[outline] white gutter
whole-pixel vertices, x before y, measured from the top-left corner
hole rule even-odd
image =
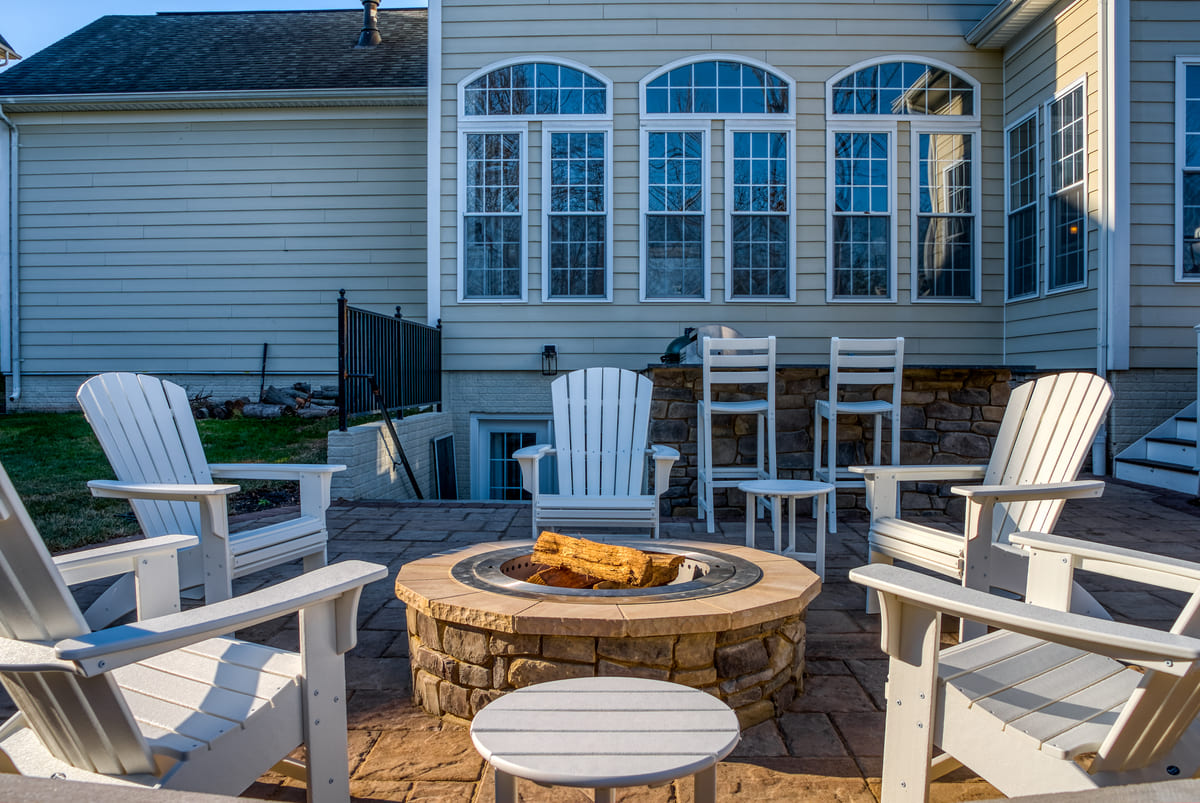
[[[304,89],[294,90],[264,90],[180,92],[106,93],[85,93],[54,95],[13,95],[0,97],[0,103],[20,112],[45,111],[142,110],[175,109],[303,107],[344,106],[417,106],[425,104],[426,94],[420,88],[394,89],[349,88],[329,90]]]
[[[437,325],[441,317],[440,291],[441,287],[441,156],[442,108],[441,95],[442,73],[441,0],[429,0],[427,11],[427,186],[426,239],[427,261],[427,291],[426,321],[428,325]]]
[[[10,398],[14,402],[19,399],[21,391],[20,354],[19,287],[18,244],[19,156],[19,134],[17,126],[5,114],[0,105],[0,119],[9,129],[9,140],[10,144],[8,166],[9,192],[8,238],[9,252],[7,274],[0,275],[0,322],[7,322],[10,335],[6,354],[0,354],[0,362],[7,362],[11,369],[12,383]]]

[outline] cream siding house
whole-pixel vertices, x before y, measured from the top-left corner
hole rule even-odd
[[[1191,327],[1200,322],[1200,21],[1188,5],[1163,0],[976,0],[890,3],[757,0],[737,5],[430,0],[429,9],[379,11],[384,47],[366,70],[340,72],[332,85],[299,74],[286,88],[273,87],[269,63],[305,49],[239,50],[225,70],[251,84],[173,87],[169,96],[150,97],[131,80],[119,92],[53,86],[76,48],[137,37],[196,15],[109,19],[144,21],[72,38],[0,76],[1,137],[19,135],[20,157],[6,162],[17,199],[0,313],[5,314],[1,360],[13,406],[57,406],[94,370],[121,368],[192,377],[230,389],[255,380],[265,342],[269,369],[282,377],[334,372],[332,301],[342,286],[356,304],[442,325],[445,408],[454,414],[462,486],[478,499],[519,495],[503,462],[516,447],[549,437],[544,347],[554,345],[557,372],[602,364],[644,370],[686,327],[719,322],[748,334],[779,337],[781,364],[825,364],[830,335],[895,336],[907,338],[906,363],[937,368],[1086,369],[1106,374],[1118,390],[1108,429],[1097,449],[1095,469],[1196,398],[1196,339]],[[205,15],[208,30],[258,23],[291,27],[291,42],[320,41],[304,62],[365,66],[348,44],[356,31],[356,13]],[[118,72],[135,60],[109,55]]]

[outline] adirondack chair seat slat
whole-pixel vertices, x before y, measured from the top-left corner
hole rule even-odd
[[[942,574],[962,574],[965,546],[962,535],[945,531],[930,525],[893,518],[882,518],[872,522],[873,546],[896,559],[902,560]]]
[[[929,781],[946,768],[962,763],[1009,797],[1195,777],[1200,767],[1200,564],[1181,565],[1181,561],[1052,535],[1024,532],[1013,535],[1013,543],[1028,549],[1028,601],[1013,600],[895,567],[876,564],[851,570],[850,577],[879,594],[886,617],[881,642],[889,657],[882,796],[884,803],[929,800]],[[1191,592],[1190,598],[1169,632],[1068,612],[1073,575],[1078,568],[1098,572]],[[995,630],[955,646],[939,649],[942,615],[974,620]],[[935,746],[945,753],[933,759]]]
[[[323,551],[327,540],[326,534],[322,531],[312,531],[314,526],[323,526],[323,521],[313,517],[302,517],[239,533],[230,533],[229,544],[233,559],[233,577],[243,577],[261,569],[285,563],[312,553],[314,549]]]

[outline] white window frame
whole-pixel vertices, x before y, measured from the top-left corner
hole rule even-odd
[[[971,115],[959,115],[943,118],[965,123],[970,122],[979,123],[981,119],[981,105],[980,82],[962,68],[934,58],[907,54],[889,54],[858,62],[840,71],[826,81],[825,112],[827,126],[836,120],[838,124],[878,121],[905,121],[928,120],[931,116],[925,115],[853,114],[835,113],[833,107],[834,85],[849,75],[875,65],[893,62],[917,62],[945,70],[968,82],[972,87],[974,96],[973,111]]]
[[[553,444],[554,434],[552,416],[548,414],[484,414],[472,413],[469,419],[469,459],[471,483],[471,500],[489,500],[490,498],[485,492],[490,490],[488,473],[489,461],[487,437],[494,429],[509,428],[534,432],[537,437],[545,436],[545,443]],[[542,463],[542,470],[547,471],[550,463]],[[512,504],[528,504],[527,500],[523,502],[512,500]],[[543,474],[548,480],[551,474]]]
[[[1200,56],[1178,56],[1176,60],[1175,89],[1175,199],[1174,244],[1175,282],[1192,283],[1200,282],[1200,275],[1195,274],[1189,275],[1183,272],[1184,251],[1183,242],[1185,232],[1183,211],[1184,203],[1183,190],[1186,167],[1186,71],[1189,66],[1200,69]],[[1195,167],[1189,172],[1200,172]]]
[[[691,115],[680,115],[678,120],[667,116],[643,123],[640,130],[639,141],[639,302],[694,303],[709,302],[711,293],[712,237],[711,224],[712,217],[711,166],[711,118]],[[703,287],[702,295],[675,298],[667,297],[649,296],[647,291],[648,259],[646,218],[648,214],[648,137],[650,133],[673,132],[700,132],[702,136],[702,172],[701,179],[704,202],[702,230],[705,251],[701,266]]]
[[[1056,93],[1044,105],[1044,153],[1045,163],[1043,180],[1045,201],[1043,213],[1043,230],[1045,234],[1044,283],[1044,295],[1049,296],[1085,289],[1089,286],[1089,244],[1088,231],[1091,221],[1088,204],[1089,141],[1088,137],[1089,113],[1086,76],[1082,76]],[[1081,247],[1083,266],[1081,281],[1051,288],[1054,256],[1054,231],[1052,226],[1053,200],[1057,193],[1078,187],[1083,201],[1083,226]],[[1083,100],[1082,150],[1084,162],[1080,181],[1064,187],[1057,191],[1053,191],[1053,137],[1051,108],[1056,102],[1079,89]]]
[[[982,228],[980,208],[982,196],[980,175],[981,151],[981,129],[978,125],[945,123],[927,117],[915,118],[910,117],[909,147],[910,153],[910,248],[909,253],[911,270],[910,279],[910,300],[916,304],[972,304],[981,302]],[[919,166],[920,162],[919,141],[920,134],[940,134],[971,135],[970,163],[972,180],[971,184],[972,232],[973,245],[972,262],[972,296],[968,298],[940,297],[920,297],[917,292],[918,284],[918,251],[920,244],[917,237],[919,214]]]
[[[542,127],[541,236],[542,279],[541,301],[545,303],[564,303],[569,304],[611,302],[613,298],[613,204],[612,153],[613,127],[610,120],[607,124],[582,121],[576,121],[572,116],[564,119],[546,117]],[[555,133],[602,133],[605,138],[604,168],[605,172],[604,202],[605,208],[605,294],[601,296],[552,296],[550,292],[550,237],[551,155],[551,135]]]
[[[1043,186],[1041,174],[1042,142],[1040,135],[1040,108],[1036,107],[1004,129],[1004,282],[1006,303],[1026,300],[1040,297],[1042,285],[1042,269],[1044,265],[1041,255],[1042,241],[1041,225],[1043,221],[1041,209],[1042,203],[1041,190]],[[1036,188],[1033,202],[1035,225],[1034,291],[1020,296],[1013,296],[1010,281],[1010,251],[1009,220],[1011,215],[1026,208],[1013,209],[1011,203],[1012,187],[1010,137],[1012,131],[1028,123],[1032,119],[1034,123],[1034,181]]]
[[[796,301],[796,263],[795,209],[796,203],[795,172],[795,142],[794,125],[772,125],[765,121],[749,121],[743,122],[742,118],[729,118],[734,121],[726,123],[724,147],[725,154],[724,167],[724,267],[725,301],[731,303],[786,303]],[[751,132],[782,133],[786,138],[786,164],[788,253],[787,290],[784,296],[752,296],[734,297],[732,287],[732,249],[733,188],[734,134]]]
[[[528,180],[528,159],[529,137],[528,124],[523,122],[507,123],[497,121],[501,118],[491,118],[498,122],[460,123],[458,132],[457,187],[457,302],[464,304],[486,303],[493,304],[525,303],[528,296],[528,209],[529,203]],[[466,198],[466,142],[468,134],[509,133],[515,132],[521,135],[520,175],[521,227],[520,294],[516,297],[467,297],[465,293],[465,236]]]
[[[668,121],[687,121],[710,122],[714,119],[744,121],[756,120],[775,121],[779,124],[789,120],[794,129],[796,114],[796,95],[795,80],[777,67],[765,62],[743,55],[737,55],[726,53],[706,53],[681,58],[660,67],[643,77],[639,82],[639,91],[638,100],[641,120]],[[770,113],[752,113],[723,116],[719,114],[674,113],[646,113],[646,91],[648,84],[664,74],[683,66],[708,61],[727,61],[739,63],[764,70],[784,80],[787,86],[788,114]]]
[[[612,300],[612,188],[613,184],[611,154],[613,103],[612,80],[589,66],[573,60],[554,56],[531,54],[493,62],[467,75],[457,83],[456,109],[458,125],[456,162],[457,176],[457,235],[456,298],[460,304],[500,304],[527,303],[529,299],[529,236],[531,196],[529,178],[530,122],[540,123],[544,130],[548,125],[555,131],[560,126],[582,126],[590,130],[607,130],[606,145],[609,155],[606,165],[606,200],[608,220],[606,283],[607,298],[580,299],[594,304]],[[467,297],[465,291],[464,239],[466,156],[466,133],[502,133],[517,132],[521,134],[520,194],[521,204],[521,291],[518,297]],[[480,77],[504,67],[526,63],[544,63],[567,67],[578,70],[603,83],[606,99],[604,114],[553,115],[465,115],[465,88]],[[547,300],[548,286],[545,281],[548,272],[546,231],[543,227],[539,251],[543,256],[543,279],[542,300]],[[543,209],[541,220],[545,223],[546,181],[544,177],[541,185]],[[543,164],[548,165],[548,153],[543,156]],[[555,299],[575,304],[575,300]]]
[[[898,128],[893,115],[881,120],[876,116],[866,117],[852,116],[832,118],[826,126],[826,201],[825,205],[826,243],[826,302],[835,304],[850,303],[894,303],[897,299],[898,267],[898,217],[897,146]],[[890,224],[889,229],[889,294],[885,296],[834,296],[834,253],[833,230],[835,191],[834,172],[836,135],[844,133],[881,133],[888,134],[888,193]],[[889,57],[888,61],[897,60]]]
[[[639,80],[638,106],[641,120],[639,167],[639,300],[643,302],[686,303],[708,303],[711,299],[713,252],[712,213],[714,198],[712,183],[712,122],[722,120],[726,130],[725,179],[723,183],[725,232],[722,247],[724,259],[725,301],[733,303],[765,303],[794,302],[796,291],[796,272],[798,245],[795,226],[796,186],[795,148],[796,106],[796,81],[775,65],[743,55],[714,52],[687,56],[661,66]],[[787,298],[761,297],[732,298],[729,229],[731,186],[731,131],[767,130],[787,132],[789,143],[789,269]],[[704,136],[702,177],[704,197],[704,289],[701,297],[673,298],[647,296],[646,216],[648,212],[647,167],[647,133],[664,131],[702,131]],[[647,113],[646,94],[648,85],[660,76],[683,66],[709,61],[730,61],[763,70],[783,80],[786,85],[788,112],[784,114],[774,113],[705,114],[687,113]]]
[[[460,122],[487,121],[503,121],[528,122],[561,119],[573,121],[611,121],[613,117],[612,107],[613,103],[612,80],[589,66],[573,60],[552,56],[535,54],[509,58],[492,63],[469,74],[458,83],[457,92],[456,113]],[[532,115],[475,115],[467,116],[465,112],[465,88],[480,77],[502,68],[525,63],[543,63],[564,66],[583,72],[600,81],[604,84],[606,95],[605,114]]]

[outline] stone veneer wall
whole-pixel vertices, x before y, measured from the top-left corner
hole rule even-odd
[[[989,458],[1012,387],[1024,378],[1008,368],[905,367],[902,386],[901,463],[919,465],[938,463],[985,463]],[[702,391],[702,369],[698,365],[652,367],[649,372],[654,382],[651,441],[678,449],[682,455],[672,473],[671,488],[663,494],[663,515],[696,516],[697,483],[696,399]],[[779,367],[777,379],[776,420],[779,479],[810,479],[813,462],[813,415],[817,398],[827,398],[827,367]],[[757,446],[754,416],[714,417],[713,450],[715,464],[752,463]],[[873,424],[871,417],[838,415],[838,465],[869,464]],[[964,500],[949,496],[935,483],[919,483],[903,491],[903,507],[911,511],[954,511]],[[744,512],[744,496],[735,489],[714,489],[714,506]],[[889,397],[890,387],[850,389],[843,398],[854,400]],[[838,508],[862,507],[863,493],[852,489],[838,492]],[[888,433],[885,416],[883,450],[887,463]],[[739,399],[736,391],[722,391],[722,398]]]
[[[588,676],[630,676],[672,681],[707,691],[733,707],[743,730],[780,714],[803,688],[806,627],[804,613],[725,632],[654,636],[598,637],[510,634],[439,621],[409,606],[407,611],[414,698],[428,713],[450,720],[469,721],[481,708],[510,690],[545,681]]]

